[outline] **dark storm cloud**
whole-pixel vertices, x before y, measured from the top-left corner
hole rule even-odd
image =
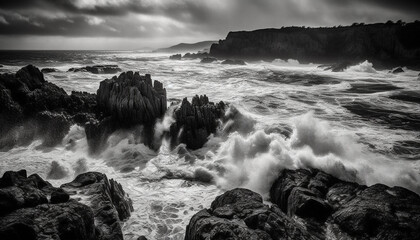
[[[327,26],[351,24],[355,22],[383,22],[389,20],[396,20],[411,21],[419,18],[420,8],[420,1],[398,0],[300,0],[206,0],[15,0],[11,1],[0,1],[0,36],[51,36],[84,37],[158,38],[184,37],[202,40],[222,38],[230,31],[287,26],[291,25],[300,26]]]

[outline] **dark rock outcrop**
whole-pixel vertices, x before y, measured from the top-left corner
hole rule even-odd
[[[183,54],[185,55],[181,58],[196,59],[202,59],[210,56],[209,55],[207,52],[201,52],[203,53],[198,52],[200,53],[189,53]]]
[[[404,72],[404,70],[400,67],[398,67],[396,68],[391,71],[390,72],[394,74],[396,74]]]
[[[321,171],[315,170],[283,170],[272,186],[270,193],[271,201],[279,206],[281,210],[290,217],[298,217],[313,234],[321,238],[325,238],[325,234],[329,230],[331,239],[349,238],[356,239],[415,239],[420,233],[420,196],[406,189],[399,187],[388,187],[379,183],[369,187],[343,181]]]
[[[260,195],[249,190],[238,188],[224,193],[216,198],[212,203],[210,209],[206,209],[202,210],[193,216],[187,226],[185,240],[214,239],[307,239],[305,240],[315,239],[297,223],[285,215],[276,205],[268,206],[264,204]]]
[[[72,72],[89,72],[95,74],[115,74],[122,71],[121,68],[118,67],[118,65],[95,65],[93,66],[89,66],[78,68],[71,68],[67,71]]]
[[[172,60],[181,60],[182,56],[181,54],[174,54],[176,55],[171,55],[169,58]]]
[[[381,239],[398,240],[403,239],[412,240],[417,239],[420,233],[420,196],[406,189],[399,187],[388,187],[379,183],[369,187],[340,180],[328,174],[318,170],[301,170],[283,170],[272,186],[270,193],[271,200],[273,204],[269,207],[263,204],[261,196],[249,190],[243,189],[235,189],[218,196],[212,203],[210,209],[204,209],[194,215],[187,226],[185,239],[312,239]]]
[[[107,239],[111,240],[122,239],[122,231],[119,221],[122,221],[128,218],[133,210],[132,203],[120,185],[112,179],[110,180],[103,174],[95,172],[88,172],[77,176],[72,182],[62,185],[61,188],[68,192],[73,199],[84,199],[84,203],[92,209],[94,214],[95,224],[102,234],[99,238],[103,239]]]
[[[204,58],[199,62],[204,63],[211,63],[217,61],[217,59],[212,57],[206,57]]]
[[[174,113],[174,118],[177,121],[170,126],[171,146],[175,146],[181,143],[186,143],[187,148],[194,149],[200,148],[207,142],[209,135],[216,132],[218,124],[218,120],[224,116],[226,104],[222,101],[216,104],[209,101],[206,95],[200,97],[197,95],[193,98],[191,104],[185,97],[183,100],[181,105]]]
[[[28,177],[25,170],[17,172],[7,171],[0,180],[0,239],[10,240],[45,239],[68,240],[78,239],[83,240],[123,239],[119,220],[123,220],[129,217],[132,210],[131,201],[118,183],[112,180],[108,181],[105,175],[98,173],[87,173],[78,176],[73,182],[63,185],[67,190],[60,188],[56,188],[35,174]],[[79,202],[74,198],[76,193],[85,198]],[[69,192],[74,196],[70,200]]]
[[[237,59],[231,60],[233,59],[226,59],[228,60],[224,60],[222,63],[222,64],[233,65],[246,65],[246,63],[242,60]]]
[[[125,126],[130,126],[140,124],[154,124],[157,118],[161,117],[165,114],[167,107],[166,94],[166,90],[160,82],[155,80],[153,85],[152,80],[149,74],[142,76],[137,72],[130,71],[120,74],[119,77],[114,76],[113,78],[102,81],[98,90],[97,91],[97,101],[100,112],[101,111],[107,116],[112,116],[113,119]]]
[[[50,73],[59,71],[55,68],[45,68],[41,69],[41,72],[44,73]]]
[[[373,63],[376,68],[388,68],[402,65],[419,69],[420,64],[420,21],[411,23],[361,24],[343,27],[321,28],[290,27],[278,29],[266,29],[251,31],[230,32],[224,40],[220,40],[218,44],[212,44],[209,55],[220,58],[235,58],[257,60],[290,59],[295,59],[302,63],[336,63],[344,60],[360,62],[367,60]]]
[[[60,142],[67,132],[70,124],[74,122],[80,123],[80,118],[74,118],[77,114],[92,115],[96,110],[96,95],[83,92],[73,92],[70,96],[61,88],[45,80],[41,70],[31,65],[29,65],[19,70],[16,74],[10,74],[6,73],[0,75],[0,149],[12,146],[16,144],[29,142],[36,137],[51,137],[51,139],[44,139],[45,145],[52,146]],[[57,128],[57,132],[50,128],[51,124]]]

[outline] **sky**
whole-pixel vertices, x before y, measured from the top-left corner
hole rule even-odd
[[[355,22],[371,23],[402,20],[408,22],[420,19],[420,0],[298,0],[113,0],[1,0],[0,5],[0,49],[36,49],[43,50],[47,49],[114,50],[135,50],[170,46],[182,42],[192,43],[200,41],[224,39],[229,31],[250,30],[265,28],[279,28],[283,26],[326,26],[349,25]]]

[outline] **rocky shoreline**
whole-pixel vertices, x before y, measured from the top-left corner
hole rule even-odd
[[[0,74],[0,149],[6,150],[18,145],[27,145],[35,139],[41,139],[44,146],[51,147],[60,144],[72,125],[77,124],[84,127],[91,153],[96,153],[105,147],[108,137],[118,129],[128,129],[140,125],[144,126],[143,137],[145,144],[154,149],[158,149],[160,140],[154,139],[154,125],[158,120],[163,118],[168,108],[166,90],[161,82],[152,80],[149,74],[142,76],[137,72],[128,71],[101,82],[96,95],[84,92],[73,92],[69,95],[61,88],[45,80],[42,72],[32,65],[28,65],[14,74]],[[212,107],[207,98],[207,102],[194,111],[190,111],[183,115],[178,112],[185,112],[183,104],[175,110],[175,115],[179,124],[161,137],[170,137],[174,142],[186,144],[192,146],[188,141],[197,142],[193,148],[201,148],[210,134],[216,132],[217,119],[223,116],[225,104]],[[187,127],[194,133],[187,138],[183,137],[178,138],[178,133],[187,121],[188,114],[195,114],[195,124]],[[201,134],[205,128],[207,133]]]
[[[402,187],[389,187],[378,183],[369,187],[355,183],[345,182],[319,170],[311,169],[300,169],[298,170],[282,170],[270,189],[270,206],[264,204],[261,195],[246,189],[234,189],[219,196],[213,201],[210,208],[202,210],[193,216],[186,230],[185,240],[211,239],[331,239],[417,239],[420,234],[420,196]]]
[[[129,71],[101,82],[96,94],[73,92],[69,95],[61,88],[45,80],[42,72],[31,64],[12,74],[0,74],[0,150],[6,150],[17,145],[24,145],[41,138],[43,147],[51,147],[61,144],[72,124],[84,126],[90,152],[94,155],[106,147],[108,137],[115,131],[123,129],[129,130],[137,126],[143,126],[142,136],[146,145],[153,149],[158,149],[162,138],[170,139],[172,149],[182,143],[190,150],[199,149],[205,145],[211,134],[219,134],[219,126],[230,119],[241,118],[240,112],[231,107],[227,112],[228,103],[212,103],[206,95],[196,95],[189,102],[187,98],[173,107],[173,124],[162,134],[156,137],[154,125],[163,119],[168,112],[166,89],[161,82],[152,80],[151,76]],[[283,169],[272,185],[269,195],[270,205],[265,204],[261,195],[246,189],[235,189],[226,192],[215,199],[209,209],[202,210],[194,215],[186,229],[185,239],[399,239],[416,239],[420,234],[420,196],[402,187],[390,187],[380,184],[368,186],[343,181],[331,175],[316,169],[303,169],[293,170]],[[71,182],[56,188],[36,174],[28,176],[25,169],[17,172],[7,171],[0,180],[0,239],[124,239],[120,223],[129,218],[133,209],[132,202],[119,183],[98,172],[81,173]]]
[[[0,239],[23,239],[52,239],[63,240],[67,239],[92,240],[106,240],[123,239],[120,222],[128,218],[133,210],[131,200],[119,184],[113,180],[108,180],[104,174],[93,172],[84,173],[76,177],[74,181],[63,185],[59,189],[35,174],[28,176],[25,169],[17,172],[7,171],[0,180]]]

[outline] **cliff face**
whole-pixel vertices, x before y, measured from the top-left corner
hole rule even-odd
[[[420,62],[420,22],[416,22],[407,24],[397,23],[376,24],[364,25],[355,25],[346,27],[324,28],[313,28],[291,27],[279,29],[265,29],[253,31],[230,32],[225,40],[220,40],[218,44],[213,44],[210,51],[210,54],[217,57],[241,58],[259,60],[270,60],[278,58],[283,59],[295,59],[301,62],[326,63],[330,63],[340,61],[357,61],[368,60],[379,66],[392,66],[396,65],[419,66]]]

